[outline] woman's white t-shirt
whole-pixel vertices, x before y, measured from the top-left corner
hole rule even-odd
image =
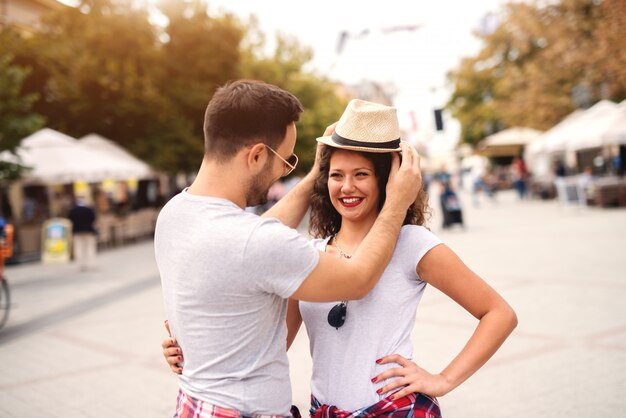
[[[423,226],[405,225],[401,230],[392,259],[374,289],[364,299],[348,302],[345,324],[337,329],[328,324],[327,318],[329,310],[339,302],[326,303],[300,302],[300,310],[308,333],[313,366],[311,386],[312,394],[323,404],[333,405],[341,409],[351,411],[372,405],[385,397],[375,392],[388,382],[371,383],[371,379],[386,369],[399,366],[393,364],[379,365],[374,361],[386,355],[399,354],[411,360],[413,349],[410,335],[415,323],[416,311],[426,284],[416,273],[417,264],[426,253],[442,241]],[[314,240],[314,245],[323,252],[330,238]]]

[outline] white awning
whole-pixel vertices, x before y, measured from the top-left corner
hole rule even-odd
[[[604,144],[610,145],[615,144],[623,145],[626,144],[626,99],[618,106],[615,117],[603,133],[601,137]]]
[[[610,144],[610,141],[616,139],[614,136],[607,136],[607,133],[612,126],[619,130],[619,125],[626,129],[626,113],[618,106],[610,102],[612,104],[592,112],[593,107],[587,111],[584,119],[580,121],[576,129],[571,135],[566,145],[568,150],[575,151],[586,149],[603,147]]]
[[[529,128],[521,127],[512,127],[488,136],[477,144],[476,151],[483,155],[492,157],[499,156],[518,156],[528,144],[530,144],[541,135],[541,131]]]
[[[144,179],[153,175],[153,171],[149,165],[133,155],[122,147],[111,140],[103,137],[97,134],[89,134],[79,139],[78,143],[82,146],[94,151],[101,153],[105,153],[117,160],[124,163],[126,172],[129,178]]]
[[[24,180],[41,182],[47,184],[65,184],[77,181],[98,182],[108,179],[121,180],[136,177],[137,172],[120,158],[114,158],[111,154],[81,146],[77,140],[67,135],[48,128],[45,128],[23,139],[17,151],[23,165],[33,168],[25,173]]]
[[[570,150],[575,150],[597,146],[601,146],[601,142],[596,137],[601,136],[603,125],[607,123],[607,119],[615,110],[618,106],[613,102],[604,100],[597,103],[589,109],[582,111],[575,111],[554,127],[543,134],[541,140],[545,146],[544,151],[550,153],[560,153]]]

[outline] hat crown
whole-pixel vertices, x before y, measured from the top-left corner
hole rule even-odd
[[[344,138],[355,141],[371,143],[379,143],[397,140],[400,138],[400,130],[395,107],[388,106],[358,99],[352,99],[337,124],[335,131],[338,135]]]

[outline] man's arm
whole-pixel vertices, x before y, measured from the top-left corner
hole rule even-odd
[[[340,258],[335,255],[321,253],[318,264],[291,297],[295,299],[317,302],[356,299],[364,297],[375,285],[386,267],[392,256],[400,230],[409,206],[415,202],[421,185],[421,179],[418,153],[409,145],[402,142],[402,161],[400,165],[398,154],[393,155],[392,166],[387,187],[387,198],[383,207],[371,229],[350,259]]]
[[[289,299],[288,304],[288,308],[286,317],[286,321],[288,333],[287,338],[287,351],[290,348],[300,328],[303,321],[299,307],[299,301],[294,299]]]

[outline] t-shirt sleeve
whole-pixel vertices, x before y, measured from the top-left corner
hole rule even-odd
[[[261,291],[274,294],[287,298],[293,294],[316,266],[319,260],[319,251],[306,239],[298,232],[273,219],[263,219],[251,234],[247,244],[244,259],[244,267],[256,288]]]
[[[398,249],[401,253],[402,259],[407,263],[406,267],[412,271],[413,275],[417,277],[415,271],[418,264],[425,254],[437,245],[442,244],[442,240],[426,228],[422,226],[414,225],[407,225],[402,228],[399,240],[399,247]]]

